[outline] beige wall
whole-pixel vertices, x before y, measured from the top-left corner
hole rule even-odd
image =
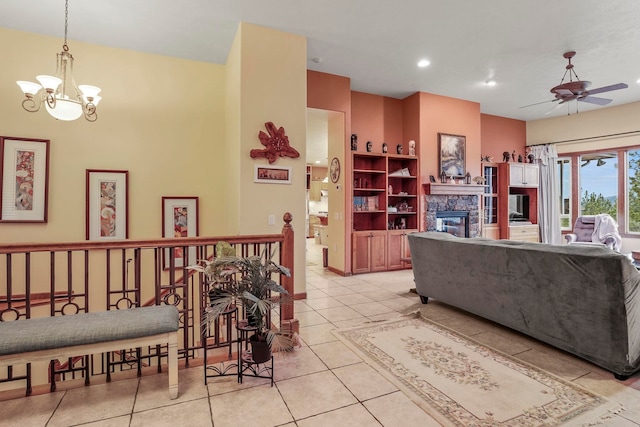
[[[0,135],[51,139],[49,202],[49,220],[47,224],[0,224],[0,242],[80,241],[85,239],[85,169],[129,170],[129,237],[133,239],[162,236],[161,197],[187,195],[200,197],[200,235],[268,234],[281,232],[284,212],[292,212],[296,239],[295,283],[304,293],[304,263],[306,107],[306,40],[301,37],[242,23],[226,65],[197,62],[69,41],[70,49],[75,58],[75,76],[78,84],[91,84],[101,87],[103,99],[98,108],[99,119],[94,123],[79,120],[72,122],[58,122],[45,112],[27,113],[20,107],[23,97],[15,80],[35,80],[35,74],[55,74],[55,54],[61,49],[62,39],[0,29],[0,36],[6,57],[20,60],[4,61],[0,74]],[[292,144],[300,153],[302,158],[278,160],[277,165],[292,167],[293,184],[289,185],[257,184],[253,182],[253,165],[267,162],[249,158],[250,149],[261,148],[257,135],[268,120],[284,127]],[[275,215],[275,225],[268,226],[268,215]]]
[[[558,153],[563,153],[614,147],[640,145],[640,102],[636,102],[613,107],[604,108],[581,113],[527,122],[527,145],[561,142],[557,147]],[[591,141],[564,142],[578,140],[585,138],[595,138]],[[619,135],[633,133],[629,135]]]
[[[239,185],[238,233],[243,234],[272,234],[281,232],[283,213],[290,212],[293,216],[293,225],[295,233],[295,258],[294,273],[295,293],[303,293],[305,288],[305,268],[306,162],[306,38],[241,22],[238,30],[239,44],[235,42],[233,56],[239,63],[229,64],[239,70],[240,83],[231,94],[239,99],[239,108],[227,112],[238,129],[232,130],[234,138],[226,140],[228,145],[239,148],[239,169],[230,171],[230,179],[238,179]],[[292,184],[267,184],[254,182],[254,165],[268,165],[266,158],[254,159],[250,158],[250,149],[262,149],[258,136],[259,131],[267,132],[265,122],[273,122],[275,126],[284,128],[291,146],[299,152],[300,158],[279,158],[273,165],[292,168]],[[275,217],[275,225],[268,225],[268,219],[271,214]]]
[[[85,239],[85,169],[116,169],[129,171],[129,216],[130,238],[161,237],[161,196],[190,195],[200,197],[200,235],[224,234],[224,213],[217,208],[225,201],[211,172],[224,167],[224,163],[216,154],[224,144],[224,66],[190,61],[69,41],[70,50],[75,58],[75,76],[78,84],[92,84],[102,88],[103,99],[98,108],[99,119],[92,124],[82,119],[72,122],[56,121],[44,111],[28,114],[21,106],[23,96],[15,80],[35,80],[35,74],[55,74],[55,54],[61,50],[62,39],[0,29],[0,36],[6,57],[15,59],[4,61],[0,71],[0,135],[50,139],[49,198],[49,221],[45,224],[0,224],[0,242],[76,241]],[[202,81],[212,82],[203,86]]]

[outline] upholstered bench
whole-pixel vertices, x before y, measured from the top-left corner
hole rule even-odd
[[[172,400],[178,396],[177,343],[177,332],[179,325],[178,311],[175,306],[162,305],[110,311],[0,322],[0,367],[99,353],[125,348],[133,348],[168,343],[168,353],[169,395]]]

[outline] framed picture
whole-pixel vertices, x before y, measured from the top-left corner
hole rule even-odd
[[[163,237],[168,238],[194,237],[198,235],[199,231],[198,214],[198,197],[181,196],[168,197],[162,196],[162,211]],[[182,247],[175,247],[173,253],[175,267],[183,267],[184,254]],[[163,269],[168,269],[170,265],[170,260],[171,252],[169,248],[163,249]],[[196,246],[189,247],[188,262],[193,265],[196,261]]]
[[[439,133],[438,132],[440,164],[440,173],[444,173],[449,177],[461,178],[465,176],[466,172],[465,158],[466,144],[466,137],[464,136]]]
[[[254,170],[254,182],[261,183],[291,184],[291,175],[292,171],[291,167],[282,167],[267,165],[255,165]]]
[[[49,140],[11,137],[0,136],[0,154],[2,158],[0,162],[0,199],[1,203],[0,216],[0,222],[34,222],[47,223],[49,156]]]
[[[102,170],[86,169],[86,239],[91,240],[115,240],[128,238],[128,171],[118,170]]]

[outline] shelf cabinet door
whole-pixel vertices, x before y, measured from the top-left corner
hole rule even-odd
[[[411,258],[407,235],[410,233],[406,230],[399,231],[389,231],[387,249],[387,270],[393,270],[402,269],[410,267],[410,264],[402,261],[403,258]]]
[[[369,231],[365,232],[354,232],[352,235],[352,270],[353,274],[366,273],[376,271],[382,271],[386,270],[386,261],[387,254],[386,247],[387,241],[386,236],[386,232],[376,232]]]
[[[510,186],[523,187],[538,187],[539,176],[538,165],[518,163],[509,165],[509,175],[510,177],[509,182]]]

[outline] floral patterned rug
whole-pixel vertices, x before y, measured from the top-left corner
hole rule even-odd
[[[605,399],[551,374],[513,359],[509,356],[487,347],[418,315],[334,332],[338,338],[363,357],[368,363],[402,390],[429,414],[444,426],[468,426],[487,427],[492,426],[527,427],[568,425],[575,426],[602,424],[612,413],[614,405],[609,405]]]

